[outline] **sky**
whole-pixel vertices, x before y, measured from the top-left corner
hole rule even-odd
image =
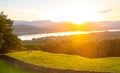
[[[74,22],[77,23],[82,23],[88,21],[119,21],[120,19],[120,0],[0,0],[0,11],[5,11],[3,12],[9,16],[9,18],[10,18],[14,20],[23,20],[27,21],[42,20],[50,20],[55,22],[68,21]]]

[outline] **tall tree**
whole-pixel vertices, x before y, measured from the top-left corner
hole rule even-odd
[[[21,41],[17,36],[17,34],[16,36],[13,32],[13,20],[9,19],[8,18],[6,14],[5,16],[3,12],[1,12],[0,15],[0,53],[7,53],[12,51],[21,50],[22,50],[23,46],[22,42]]]

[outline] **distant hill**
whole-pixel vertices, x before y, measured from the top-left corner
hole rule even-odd
[[[82,25],[80,25],[80,29],[83,30],[119,30],[120,28],[120,21],[113,21],[115,22],[109,21],[105,21],[101,22],[87,22]]]
[[[15,28],[14,32],[19,35],[31,34],[44,33],[58,32],[73,31],[78,31],[76,30],[83,31],[88,31],[93,30],[91,31],[98,30],[119,30],[120,28],[120,21],[113,21],[115,22],[110,21],[96,22],[87,22],[83,24],[79,25],[75,25],[74,23],[66,22],[62,22],[58,23],[46,20],[47,21],[30,21],[32,22],[26,21],[14,21],[14,30]]]
[[[28,25],[15,25],[14,28],[14,32],[19,35],[25,35],[30,34],[34,34],[41,33],[39,32],[45,30],[43,28],[39,28],[34,26]]]
[[[14,21],[14,24],[15,26],[20,25],[29,25],[37,27],[48,28],[50,28],[56,25],[57,23],[46,20],[47,21]]]
[[[23,35],[32,34],[47,33],[59,32],[72,31],[76,30],[76,27],[78,27],[78,25],[75,25],[70,23],[64,22],[66,23],[62,22],[64,23],[56,23],[49,21],[34,21],[30,22],[24,21],[15,21],[14,24],[14,32],[18,35]]]
[[[46,33],[50,33],[58,31],[56,30],[51,28],[47,28],[39,27],[28,25],[15,25],[14,28],[14,33],[18,35],[22,35],[35,34]]]

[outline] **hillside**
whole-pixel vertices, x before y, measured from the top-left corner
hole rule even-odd
[[[21,52],[9,53],[8,55],[15,58],[20,60],[26,62],[41,66],[45,66],[53,68],[62,69],[68,69],[79,70],[83,70],[98,71],[110,71],[120,73],[120,58],[118,57],[103,58],[95,59],[85,58],[80,56],[74,55],[58,54],[49,53],[40,51],[32,51],[31,53],[26,51]]]

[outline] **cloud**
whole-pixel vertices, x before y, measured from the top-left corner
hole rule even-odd
[[[114,10],[110,9],[107,9],[109,10],[102,10],[98,12],[100,13],[108,13]]]

